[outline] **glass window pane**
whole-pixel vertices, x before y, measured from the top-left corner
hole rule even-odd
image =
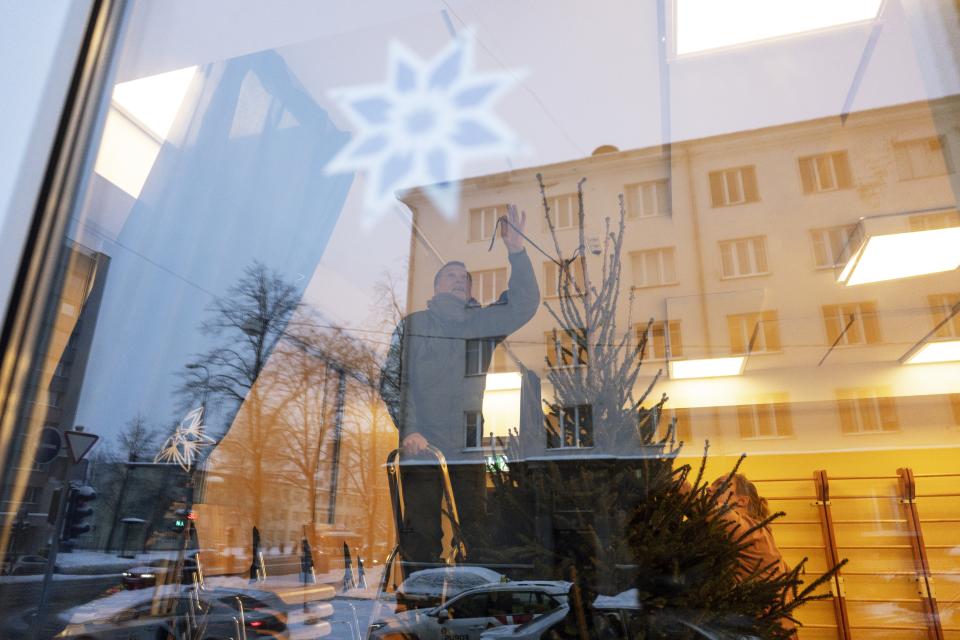
[[[83,72],[67,91],[53,76],[10,57],[9,130],[29,134],[0,191],[1,300],[8,300],[0,367],[0,590],[1,635],[95,637],[124,634],[124,623],[181,615],[172,627],[143,629],[141,635],[284,636],[298,630],[282,599],[294,586],[330,636],[468,634],[456,604],[449,622],[406,622],[402,609],[437,607],[471,586],[485,614],[530,616],[541,602],[575,601],[577,591],[623,605],[637,593],[643,615],[601,614],[587,635],[604,636],[628,619],[630,637],[650,637],[691,620],[689,602],[709,603],[717,636],[780,637],[785,605],[743,573],[752,557],[783,559],[770,569],[792,593],[803,550],[817,549],[799,574],[810,585],[838,562],[849,612],[804,600],[792,611],[806,635],[888,627],[892,609],[903,637],[945,637],[956,631],[943,605],[937,618],[922,585],[960,574],[950,523],[960,520],[958,407],[960,219],[952,155],[960,146],[959,9],[949,2],[880,3],[739,3],[681,0],[661,3],[398,3],[385,0],[271,3],[229,3],[95,2],[81,52],[65,38],[54,49]],[[689,489],[698,497],[741,458],[735,489],[757,497],[739,515],[757,522],[762,497],[784,512],[749,550],[732,548],[707,500],[687,499],[680,470],[702,468],[706,474]],[[17,29],[12,47],[42,54],[36,19]],[[679,583],[657,567],[689,567],[708,554],[716,567]],[[698,25],[736,24],[744,31],[721,48]],[[24,614],[40,607],[48,555],[56,566],[35,632]],[[241,598],[249,629],[214,619]],[[38,133],[50,113],[64,115],[56,146]],[[45,88],[42,108],[16,106],[31,84]],[[100,438],[81,462],[69,454],[89,434]],[[810,508],[812,496],[834,495],[831,509]],[[666,438],[673,415],[682,449]],[[345,630],[355,604],[362,628]],[[202,566],[205,588],[189,590]],[[79,613],[116,628],[88,626]]]

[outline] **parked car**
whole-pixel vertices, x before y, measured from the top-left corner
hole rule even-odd
[[[638,636],[635,617],[640,613],[636,588],[613,596],[599,595],[594,602],[592,609],[585,613],[591,617],[592,636],[609,640],[626,640]],[[516,625],[506,625],[486,630],[481,634],[481,640],[536,640],[549,637],[549,632],[556,630],[561,637],[577,636],[577,622],[568,602],[553,611],[522,624]]]
[[[183,584],[192,584],[197,568],[196,551],[184,558],[182,570],[179,580],[171,580],[169,574],[175,570],[177,562],[175,559],[160,559],[152,561],[144,565],[133,567],[123,572],[122,577],[122,584],[125,589],[138,589],[152,587],[158,583],[165,584],[172,582],[177,582]]]
[[[200,640],[244,636],[248,638],[287,638],[287,615],[282,604],[275,594],[249,589],[216,589],[197,591],[190,587],[167,585],[155,591],[125,591],[91,602],[67,612],[68,624],[56,638],[96,638],[106,640],[137,638],[191,637]]]
[[[528,622],[542,615],[555,610],[567,602],[570,583],[561,581],[519,581],[489,584],[467,590],[448,600],[445,604],[429,609],[420,609],[405,611],[373,623],[368,630],[368,640],[373,640],[395,636],[415,637],[421,640],[437,640],[451,638],[462,640],[479,640],[483,630],[504,625],[515,625]]]
[[[47,564],[47,558],[37,555],[22,555],[17,557],[8,556],[4,563],[4,572],[10,575],[27,575],[42,574],[45,572]]]
[[[426,569],[414,572],[401,583],[396,592],[396,611],[434,607],[467,589],[491,583],[499,583],[506,580],[506,576],[481,566],[456,566]]]

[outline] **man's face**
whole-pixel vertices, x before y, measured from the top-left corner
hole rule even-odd
[[[436,284],[435,291],[436,294],[447,293],[452,295],[465,302],[472,297],[471,284],[469,273],[464,267],[457,265],[451,265],[444,268],[441,272]]]

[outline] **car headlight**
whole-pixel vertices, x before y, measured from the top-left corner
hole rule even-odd
[[[142,578],[154,578],[156,574],[152,573],[144,573],[139,575]]]

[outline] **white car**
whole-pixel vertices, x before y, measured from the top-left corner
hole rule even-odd
[[[594,626],[599,636],[613,640],[624,640],[630,636],[630,617],[640,611],[635,588],[613,596],[599,595],[593,603]],[[538,640],[547,637],[547,632],[562,625],[570,612],[569,604],[565,604],[557,609],[523,624],[502,626],[484,631],[481,636],[481,640]]]
[[[529,622],[542,615],[562,607],[567,601],[570,583],[562,581],[518,581],[486,585],[467,590],[435,608],[405,611],[371,624],[368,634],[370,640],[384,639],[390,637],[414,637],[420,640],[478,640],[485,630],[505,625],[515,625]]]

